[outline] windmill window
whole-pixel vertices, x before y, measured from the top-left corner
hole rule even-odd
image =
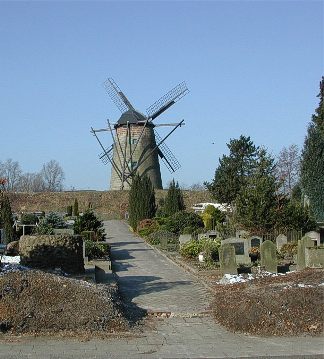
[[[136,138],[132,138],[134,139],[131,139],[131,144],[135,145],[136,144],[138,140]]]

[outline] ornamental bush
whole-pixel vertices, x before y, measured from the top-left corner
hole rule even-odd
[[[193,230],[193,231],[204,227],[204,224],[202,218],[197,214],[193,212],[179,211],[166,219],[165,223],[165,227],[168,231],[172,232],[177,235],[178,235],[182,234],[185,228],[190,226]]]
[[[110,247],[108,243],[100,243],[89,240],[86,240],[85,243],[85,254],[88,258],[89,260],[97,258],[101,258],[105,256],[110,254]]]
[[[171,243],[174,244],[177,240],[178,242],[178,237],[173,233],[169,231],[163,230],[159,230],[155,232],[154,232],[149,235],[148,234],[147,242],[153,245],[158,245],[162,243],[163,242]]]
[[[220,240],[216,240],[216,241],[208,239],[203,239],[201,240],[193,240],[189,241],[182,246],[181,245],[180,253],[183,257],[188,258],[197,259],[199,253],[204,253],[205,262],[209,263],[217,261],[219,258],[219,248],[221,244]]]
[[[153,219],[143,219],[145,220],[140,221],[138,225],[137,230],[138,234],[143,237],[146,237],[152,233],[155,232],[159,229],[159,225],[157,221]]]
[[[98,241],[103,240],[104,240],[105,236],[105,231],[103,227],[103,222],[94,214],[92,210],[88,209],[83,214],[83,215],[78,216],[74,224],[74,230],[75,234],[81,234],[82,232],[89,231],[93,231],[94,233],[94,239]]]

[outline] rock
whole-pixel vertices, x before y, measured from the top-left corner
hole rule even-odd
[[[6,248],[7,252],[8,255],[12,255],[14,256],[19,255],[19,241],[11,241],[13,242],[8,243]]]

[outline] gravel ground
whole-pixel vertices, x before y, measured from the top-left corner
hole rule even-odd
[[[323,335],[324,315],[324,269],[308,269],[300,272],[292,272],[286,275],[260,277],[253,280],[231,284],[214,284],[215,298],[211,307],[217,321],[231,331],[263,336],[276,335],[284,336],[307,335]]]
[[[40,334],[59,333],[81,334],[90,335],[94,333],[99,334],[125,332],[129,329],[128,321],[124,317],[116,285],[97,285],[83,281],[34,270],[9,272],[0,276],[0,331],[14,334],[25,333],[36,333]]]

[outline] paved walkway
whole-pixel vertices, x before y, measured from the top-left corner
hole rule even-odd
[[[106,231],[108,234],[108,240],[111,244],[112,256],[114,260],[114,269],[117,274],[120,291],[126,300],[130,301],[142,308],[154,312],[166,312],[173,313],[177,315],[198,314],[206,312],[210,295],[203,285],[197,282],[194,277],[185,272],[172,262],[150,247],[142,240],[129,231],[128,227],[125,223],[118,221],[110,221],[106,223]]]
[[[130,337],[93,340],[82,342],[70,339],[30,338],[17,338],[9,342],[0,339],[0,358],[12,359],[33,358],[85,358],[89,359],[110,358],[250,358],[324,358],[323,338],[302,337],[288,338],[263,338],[233,334],[218,325],[214,321],[206,312],[209,300],[209,295],[203,286],[196,282],[194,278],[155,251],[141,240],[128,231],[128,227],[121,221],[107,221],[106,226],[109,242],[113,243],[112,252],[116,258],[115,266],[121,291],[127,300],[137,306],[156,312],[173,312],[174,316],[167,318],[154,319],[152,327],[137,335]],[[201,314],[193,318],[188,314]]]

